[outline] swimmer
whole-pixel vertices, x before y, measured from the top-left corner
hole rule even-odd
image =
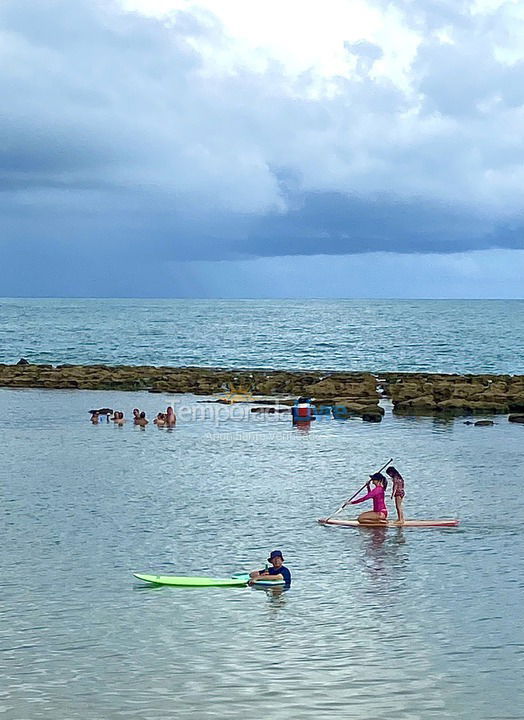
[[[134,408],[133,411],[133,418],[134,424],[139,424],[138,419],[139,421],[140,413],[140,412],[138,408]]]
[[[166,424],[169,427],[173,427],[176,423],[176,416],[174,411],[172,407],[170,405],[167,409],[165,418]]]
[[[91,414],[91,420],[92,424],[99,424],[99,413],[96,411]]]
[[[250,582],[266,576],[271,576],[277,579],[283,579],[288,587],[291,583],[291,574],[288,568],[283,565],[284,559],[280,550],[275,550],[270,553],[268,561],[273,566],[259,571],[254,571],[250,573]]]
[[[144,427],[150,422],[146,419],[146,415],[144,411],[140,412],[139,417],[134,420],[135,424],[140,426]]]
[[[165,426],[165,414],[160,412],[159,412],[153,422],[155,424],[159,427],[161,427]]]

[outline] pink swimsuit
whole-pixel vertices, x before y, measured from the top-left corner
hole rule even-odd
[[[365,501],[369,499],[373,499],[373,511],[377,513],[381,513],[386,519],[388,514],[387,508],[385,502],[385,492],[383,486],[376,486],[375,488],[362,497],[358,499],[351,501],[351,504],[357,504]]]
[[[395,478],[393,481],[393,496],[402,498],[405,496],[404,481],[402,478]]]

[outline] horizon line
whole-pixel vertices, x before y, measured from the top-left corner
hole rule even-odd
[[[168,296],[98,295],[7,295],[0,297],[0,301],[5,300],[60,300],[64,299],[75,300],[169,300],[196,301],[211,301],[215,300],[224,301],[317,301],[449,301],[523,301],[524,297],[320,297],[289,296],[281,297],[235,297],[213,296],[206,297]]]

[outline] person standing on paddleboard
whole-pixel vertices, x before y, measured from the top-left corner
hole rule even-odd
[[[351,504],[357,504],[372,498],[373,504],[373,510],[361,513],[358,518],[358,522],[362,524],[386,524],[388,512],[385,502],[385,491],[387,487],[387,479],[380,473],[376,473],[369,477],[371,482],[375,487],[370,490],[370,484],[367,485],[368,490],[367,494],[360,498],[351,501]]]
[[[280,550],[275,550],[270,553],[268,561],[272,566],[263,570],[250,572],[251,581],[266,576],[273,576],[276,580],[280,576],[288,587],[291,583],[291,574],[288,568],[283,565],[284,559]]]
[[[390,466],[385,471],[388,476],[392,479],[393,485],[391,496],[392,500],[394,497],[398,517],[398,521],[400,524],[404,523],[403,501],[405,494],[404,479],[394,466]]]

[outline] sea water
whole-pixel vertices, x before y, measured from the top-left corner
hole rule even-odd
[[[523,717],[524,631],[524,583],[522,471],[523,428],[499,417],[493,427],[474,428],[460,419],[394,418],[388,404],[382,424],[321,419],[304,429],[293,428],[287,416],[256,416],[245,405],[227,408],[193,397],[109,392],[2,389],[0,410],[3,421],[0,463],[2,485],[0,708],[6,720],[229,719],[263,716],[275,720],[333,718],[421,720],[519,720]],[[345,529],[320,527],[315,518],[331,513],[391,456],[406,479],[406,517],[460,517],[458,529]],[[146,586],[133,578],[133,571],[220,576],[263,567],[272,549],[281,549],[294,578],[290,591],[225,588],[190,589]],[[137,406],[152,415],[174,401],[180,418],[175,430],[89,423],[88,409],[108,405],[126,412]],[[72,338],[67,354],[82,360],[79,340]]]
[[[181,365],[302,369],[331,369],[365,371],[407,371],[486,373],[524,373],[524,300],[466,300],[261,300],[39,299],[0,299],[0,362],[15,362],[22,356],[33,362],[49,363]]]
[[[5,720],[106,720],[169,717],[196,719],[266,717],[276,720],[342,717],[411,720],[518,720],[522,719],[524,547],[522,481],[523,427],[496,416],[494,427],[475,428],[458,419],[395,418],[388,403],[382,424],[320,419],[308,429],[292,428],[288,417],[251,414],[248,405],[220,406],[196,397],[107,392],[0,389],[2,512],[0,638],[0,709]],[[308,301],[49,300],[0,299],[0,361],[58,362],[375,370],[524,373],[524,302],[517,301]],[[331,513],[391,456],[406,478],[406,517],[460,517],[458,529],[345,529],[319,527],[315,518]],[[281,549],[294,578],[291,590],[156,588],[134,580],[133,571],[220,576],[263,567],[271,549]],[[106,405],[126,412],[137,406],[152,415],[173,402],[180,418],[175,430],[90,424],[88,410]]]

